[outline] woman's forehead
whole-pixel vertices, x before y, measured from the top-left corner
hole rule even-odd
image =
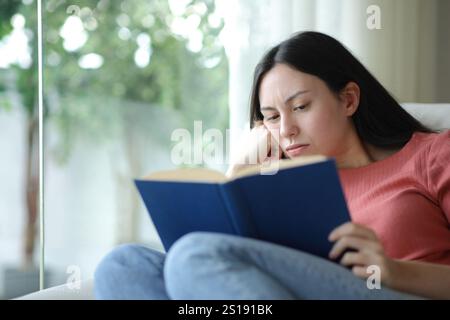
[[[267,100],[280,99],[284,101],[299,92],[307,92],[311,93],[316,90],[318,78],[314,76],[294,69],[284,65],[277,65],[269,71],[262,79],[259,92],[260,101]]]

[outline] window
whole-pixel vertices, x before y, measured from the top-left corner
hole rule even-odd
[[[158,169],[174,166],[170,160],[171,132],[179,127],[191,130],[196,120],[201,120],[204,129],[215,128],[225,131],[228,125],[228,62],[220,37],[224,22],[213,1],[171,1],[161,0],[105,1],[54,1],[44,1],[44,20],[45,177],[45,245],[46,287],[65,283],[77,276],[82,280],[92,277],[95,267],[106,252],[119,243],[139,242],[162,250],[161,244],[132,180]],[[1,185],[7,191],[1,195],[3,199],[9,198],[8,212],[2,211],[1,217],[6,245],[2,245],[2,257],[11,257],[10,261],[2,261],[2,267],[11,265],[19,271],[24,253],[23,229],[32,226],[29,241],[34,241],[26,259],[31,269],[36,271],[39,259],[38,220],[26,218],[37,213],[27,208],[23,196],[27,187],[37,181],[37,171],[25,181],[27,159],[37,168],[37,130],[27,132],[30,123],[36,123],[36,47],[36,1],[24,1],[11,8],[3,40],[1,50],[8,50],[11,61],[2,62],[2,79],[5,84],[0,100],[14,105],[10,111],[1,110],[0,119],[8,131],[1,139],[3,150],[12,150],[2,159],[9,183]],[[36,276],[26,289],[16,280],[16,290],[3,293],[5,299],[39,289]],[[30,153],[26,153],[26,134],[33,137]],[[14,171],[7,167],[11,164],[17,165]],[[37,197],[37,190],[33,189],[31,195]],[[8,96],[17,96],[17,102]],[[12,121],[15,126],[5,126]],[[19,49],[19,57],[14,56]]]

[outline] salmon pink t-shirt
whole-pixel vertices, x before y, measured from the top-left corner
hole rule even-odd
[[[384,247],[386,255],[392,258],[406,260],[417,260],[450,265],[450,130],[439,133],[429,133],[415,132],[407,144],[397,152],[384,159],[359,168],[339,169],[339,174],[351,216],[353,222],[364,225],[374,230]]]

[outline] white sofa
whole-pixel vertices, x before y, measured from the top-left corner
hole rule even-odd
[[[426,104],[408,103],[403,105],[404,108],[423,123],[433,129],[439,130],[448,129],[450,128],[450,104]],[[89,279],[80,283],[79,289],[70,289],[67,285],[63,285],[46,289],[41,291],[17,298],[19,300],[27,300],[31,299],[36,300],[61,300],[94,299],[93,286],[93,279]]]
[[[436,130],[441,130],[450,129],[450,104],[428,104],[410,103],[406,103],[401,105],[412,115],[419,120],[424,124],[429,127]]]
[[[16,300],[94,300],[93,285],[93,279],[89,279],[75,284],[72,283],[70,287],[66,284],[49,288],[14,299]]]

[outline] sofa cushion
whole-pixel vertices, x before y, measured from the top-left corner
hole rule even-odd
[[[409,103],[405,103],[401,105],[405,110],[425,125],[435,130],[441,130],[450,129],[450,104],[431,104]]]
[[[93,279],[88,279],[79,283],[79,288],[69,288],[66,284],[49,288],[14,299],[16,300],[94,300],[93,285]]]

